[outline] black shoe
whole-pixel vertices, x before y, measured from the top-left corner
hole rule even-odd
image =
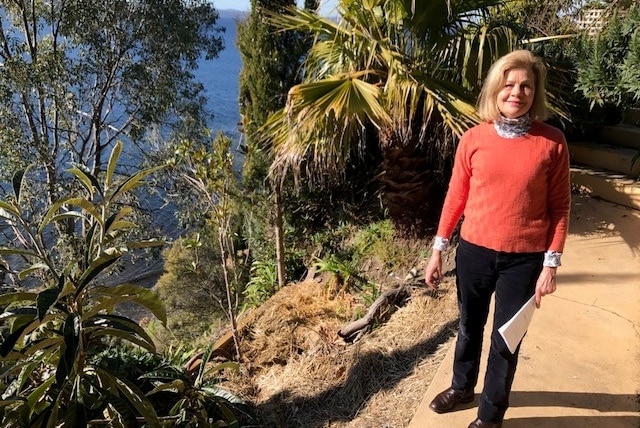
[[[499,423],[485,422],[482,421],[478,418],[469,425],[468,428],[501,428],[502,426],[502,422]]]
[[[458,404],[471,402],[474,398],[474,390],[466,391],[457,391],[452,388],[448,388],[448,389],[438,394],[429,405],[430,409],[437,413],[444,413],[452,411]]]

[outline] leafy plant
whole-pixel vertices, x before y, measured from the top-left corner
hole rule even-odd
[[[581,51],[578,56],[578,73],[576,87],[590,102],[592,108],[596,105],[600,106],[611,104],[625,109],[634,103],[640,101],[640,72],[638,68],[640,61],[640,8],[632,7],[624,17],[614,15],[604,30],[594,39],[585,36],[582,40]]]
[[[351,260],[342,259],[333,254],[325,259],[320,259],[314,264],[318,272],[328,272],[332,274],[331,280],[327,284],[328,291],[332,293],[340,291],[346,292],[353,288],[358,288],[362,285],[368,283],[367,280],[360,275],[357,265]]]
[[[162,396],[161,401],[173,404],[168,413],[172,418],[173,426],[182,427],[243,427],[260,426],[252,413],[244,402],[234,395],[216,385],[221,380],[221,376],[211,376],[220,373],[227,369],[237,369],[238,365],[234,362],[214,363],[210,362],[212,355],[212,346],[208,346],[197,359],[191,358],[191,362],[195,361],[196,368],[188,372],[183,369],[184,361],[180,365],[172,364],[166,364],[151,372],[142,375],[139,379],[153,382],[154,388],[147,394],[152,400],[157,394]]]
[[[238,181],[234,169],[234,159],[231,149],[232,143],[230,139],[220,132],[211,143],[211,147],[188,141],[183,142],[176,151],[176,158],[172,162],[179,167],[181,177],[207,204],[206,216],[208,221],[207,226],[217,233],[216,239],[219,252],[219,260],[226,293],[226,314],[230,319],[237,359],[240,359],[239,341],[237,335],[236,312],[238,307],[242,269],[236,254],[234,239],[238,221],[234,203],[237,199]]]
[[[251,277],[244,290],[245,302],[245,306],[257,306],[273,294],[276,289],[278,278],[277,279],[276,264],[272,261],[253,261],[251,269]]]
[[[22,189],[29,185],[26,173],[18,173],[13,179],[13,196],[0,202],[0,221],[12,230],[14,245],[0,248],[0,255],[5,257],[4,271],[17,285],[14,291],[0,296],[0,305],[7,305],[0,319],[10,329],[0,345],[0,359],[5,369],[3,376],[8,385],[0,403],[0,420],[5,427],[44,426],[87,426],[94,417],[107,417],[113,426],[133,426],[141,416],[150,427],[160,426],[159,418],[150,402],[135,384],[116,372],[95,363],[92,357],[107,349],[113,341],[133,344],[154,353],[155,347],[150,336],[135,321],[117,313],[115,306],[126,302],[137,304],[149,311],[162,322],[167,322],[164,306],[153,292],[139,286],[123,283],[113,286],[104,286],[101,281],[108,269],[134,250],[162,245],[158,240],[127,242],[126,236],[136,225],[128,219],[133,209],[120,202],[158,168],[149,168],[117,181],[115,171],[122,148],[122,142],[114,147],[101,182],[83,167],[73,167],[69,171],[82,187],[84,193],[65,197],[40,213],[25,210]],[[77,257],[69,259],[60,256],[60,249],[54,246],[61,230],[69,230],[69,224],[76,235],[72,243]]]

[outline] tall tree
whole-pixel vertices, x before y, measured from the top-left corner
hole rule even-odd
[[[249,190],[258,191],[264,188],[267,168],[270,162],[268,151],[271,143],[267,141],[260,141],[255,138],[255,131],[263,126],[270,114],[284,107],[288,90],[295,84],[300,82],[299,70],[303,56],[310,46],[303,33],[295,31],[280,32],[268,21],[265,13],[278,14],[288,13],[287,9],[296,6],[296,0],[251,0],[251,12],[246,20],[238,24],[237,43],[243,62],[239,87],[239,101],[246,141],[247,155],[244,168],[245,184]],[[278,279],[280,288],[285,282],[283,231],[282,189],[280,181],[270,181],[270,192],[273,198],[274,224]],[[315,11],[318,7],[318,0],[305,0],[305,10]]]
[[[542,2],[535,0],[513,0],[504,3],[506,4],[499,9],[495,16],[497,21],[501,21],[513,28],[519,28],[518,34],[524,38],[531,38],[548,37],[576,32],[575,23],[575,19],[578,14],[580,9],[575,0],[550,0]]]
[[[440,204],[437,200],[442,192],[438,170],[442,170],[442,160],[451,154],[454,138],[479,120],[475,114],[474,101],[484,72],[495,58],[513,49],[516,41],[511,31],[502,27],[493,27],[488,23],[491,8],[502,3],[497,0],[372,0],[368,1],[342,0],[338,2],[339,22],[297,9],[293,17],[271,16],[283,29],[309,30],[316,37],[304,65],[305,82],[291,89],[286,107],[272,115],[260,135],[274,141],[275,158],[271,171],[291,168],[297,175],[304,170],[312,172],[311,178],[327,174],[340,175],[351,160],[365,149],[366,139],[362,137],[369,123],[378,128],[378,140],[384,156],[382,178],[386,206],[397,230],[410,235],[424,236],[428,233]]]
[[[97,177],[106,163],[105,153],[119,140],[125,141],[125,162],[139,163],[145,139],[152,128],[166,134],[185,124],[202,124],[201,86],[194,82],[192,71],[203,52],[210,58],[215,57],[222,47],[215,23],[218,16],[212,5],[204,0],[144,0],[133,2],[122,0],[84,0],[68,2],[33,0],[3,0],[0,21],[0,177],[4,182],[17,169],[29,163],[41,168],[44,188],[39,191],[40,198],[51,203],[67,185],[62,170],[70,162],[84,165]]]

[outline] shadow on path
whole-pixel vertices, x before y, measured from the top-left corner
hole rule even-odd
[[[637,418],[640,418],[640,404],[638,395],[628,394],[592,393],[582,392],[518,391],[512,391],[510,397],[510,407],[566,407],[588,409],[595,410],[599,412],[638,412]]]
[[[534,427],[539,428],[640,428],[640,416],[560,416],[556,417],[545,417],[506,419],[504,426],[510,428],[530,428]]]
[[[573,194],[572,199],[571,215],[569,233],[584,236],[594,235],[594,239],[601,240],[603,234],[613,236],[621,236],[626,244],[635,255],[640,255],[640,214],[636,210],[592,197]],[[611,244],[602,243],[606,246]]]

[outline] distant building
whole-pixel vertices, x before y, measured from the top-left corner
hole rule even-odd
[[[596,9],[590,8],[581,10],[576,20],[576,25],[579,30],[586,31],[589,36],[595,36],[602,30],[615,9],[611,7],[600,9]],[[626,14],[627,10],[617,9],[618,16],[622,17]]]
[[[603,28],[609,15],[607,9],[583,9],[579,14],[576,23],[577,28],[582,31],[586,31],[591,36],[597,35]]]

